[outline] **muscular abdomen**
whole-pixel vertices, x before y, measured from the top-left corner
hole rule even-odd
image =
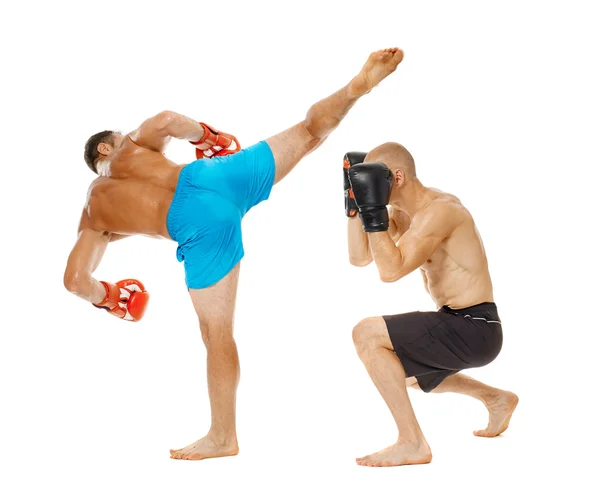
[[[454,232],[422,267],[425,272],[429,293],[438,306],[447,305],[454,308],[468,307],[483,302],[493,302],[493,290],[486,256],[482,241],[472,220],[468,220]]]

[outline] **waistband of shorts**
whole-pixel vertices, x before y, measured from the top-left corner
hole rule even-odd
[[[484,302],[479,304],[463,308],[452,308],[446,305],[442,306],[438,311],[460,315],[465,317],[482,318],[489,321],[500,322],[497,306],[494,302]]]

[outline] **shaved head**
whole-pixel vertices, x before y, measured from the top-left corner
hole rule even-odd
[[[403,172],[406,178],[410,180],[416,178],[416,173],[414,159],[408,150],[403,146],[397,143],[392,142],[388,142],[377,147],[370,151],[364,161],[375,162],[383,162],[390,170],[399,169]]]

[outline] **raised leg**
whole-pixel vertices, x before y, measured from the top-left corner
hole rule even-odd
[[[237,348],[233,335],[233,322],[240,265],[238,264],[228,275],[214,286],[200,290],[190,290],[191,298],[200,321],[202,337],[207,350],[207,379],[211,410],[211,424],[208,434],[196,442],[182,449],[170,451],[173,459],[198,460],[209,458],[235,455],[239,452],[236,431],[236,395],[240,372]]]
[[[276,167],[275,184],[284,178],[298,163],[305,156],[319,147],[340,123],[359,98],[368,93],[395,70],[403,58],[403,51],[397,48],[391,48],[372,53],[358,74],[346,86],[324,99],[312,105],[307,114],[305,120],[286,130],[266,140],[274,154]]]
[[[487,429],[473,431],[474,435],[484,437],[494,437],[499,435],[507,429],[513,413],[519,401],[518,396],[511,392],[495,388],[478,381],[462,373],[458,373],[447,378],[431,392],[437,393],[452,392],[472,397],[481,401],[487,407],[489,414],[489,419]],[[416,382],[409,384],[415,388],[419,388]]]
[[[358,465],[371,466],[396,466],[406,464],[418,464],[429,463],[432,457],[430,449],[418,423],[409,399],[405,383],[406,377],[403,366],[394,352],[383,317],[363,319],[353,330],[353,338],[357,352],[379,392],[385,401],[396,423],[398,430],[398,440],[394,445],[374,454],[357,459]]]

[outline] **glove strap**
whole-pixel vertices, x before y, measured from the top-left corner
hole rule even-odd
[[[116,285],[112,284],[108,284],[107,282],[101,281],[99,282],[104,286],[106,293],[105,297],[104,298],[100,303],[96,304],[91,303],[96,307],[102,309],[113,309],[117,304],[117,303],[113,301],[113,303],[112,307],[107,306],[107,304],[110,300],[111,285],[114,285],[114,288],[117,289]]]
[[[199,124],[204,128],[204,136],[198,141],[190,143],[196,147],[201,144],[206,144],[210,146],[207,150],[203,150],[196,148],[196,155],[197,159],[206,158],[211,158],[215,156],[223,156],[236,153],[242,149],[236,137],[232,135],[218,131],[204,123],[200,122]]]

